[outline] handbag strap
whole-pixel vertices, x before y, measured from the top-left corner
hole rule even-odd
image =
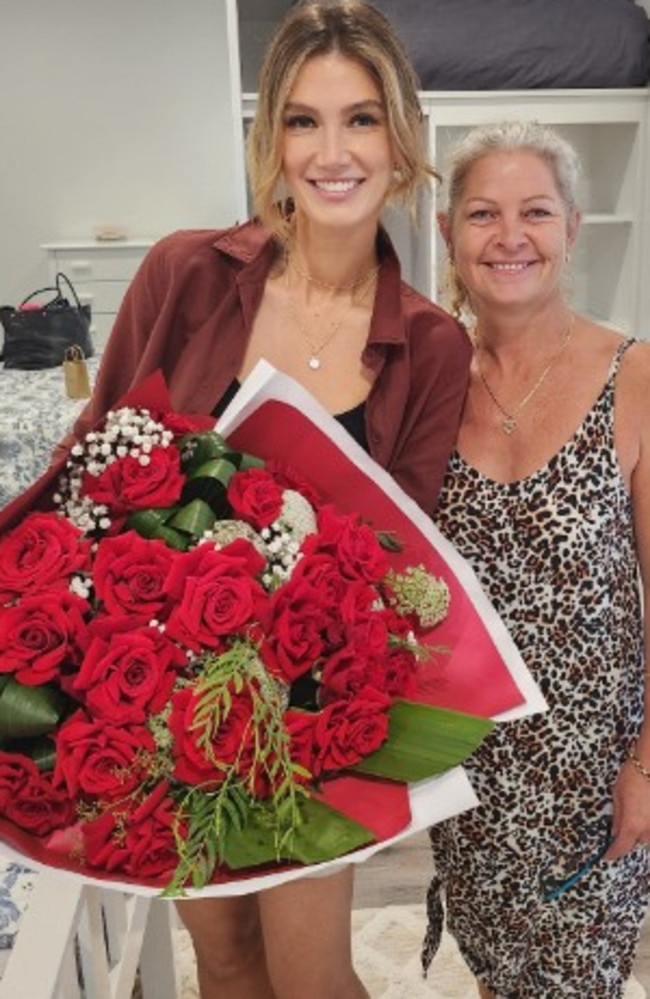
[[[31,293],[22,300],[19,307],[20,310],[30,301],[34,298],[47,292],[53,292],[57,294],[47,303],[43,307],[43,309],[65,298],[65,295],[61,285],[62,281],[66,283],[74,299],[77,309],[81,309],[81,304],[75,289],[70,280],[63,272],[56,272],[56,286],[46,286]]]
[[[64,281],[67,285],[70,291],[78,309],[81,309],[82,306],[75,289],[72,283],[65,273],[61,272],[57,272],[56,277],[56,284],[58,293],[60,297],[65,297],[62,292],[61,287],[61,281]]]

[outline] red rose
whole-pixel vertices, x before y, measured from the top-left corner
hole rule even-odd
[[[290,708],[285,711],[284,718],[285,726],[290,738],[290,755],[293,762],[307,771],[310,775],[317,776],[316,769],[316,745],[315,738],[317,713]],[[298,777],[299,782],[308,782],[310,777]]]
[[[155,745],[151,733],[143,727],[118,727],[102,721],[90,721],[80,710],[63,725],[55,736],[56,748],[55,784],[64,784],[71,797],[81,793],[107,799],[122,798],[141,785],[148,778],[147,757],[155,753]]]
[[[389,651],[385,666],[385,672],[384,689],[391,698],[403,698],[410,699],[415,696],[418,686],[417,678],[418,674],[418,660],[413,652],[403,646],[395,646]]]
[[[356,518],[348,515],[337,515],[331,507],[324,507],[318,514],[318,533],[307,538],[303,544],[303,550],[308,554],[312,552],[326,552],[334,555],[338,561],[343,575],[349,579],[362,579],[371,583],[380,581],[385,575],[388,569],[388,561],[386,553],[382,548],[373,529],[367,525],[358,522]]]
[[[292,582],[295,584],[302,579],[317,590],[321,596],[323,605],[337,608],[344,598],[350,586],[349,580],[342,576],[338,563],[331,555],[323,554],[304,555],[296,564],[291,576]]]
[[[186,655],[158,629],[146,626],[135,628],[129,619],[106,618],[90,628],[93,636],[78,673],[72,683],[72,689],[77,695],[81,694],[89,711],[96,717],[121,725],[144,723],[149,715],[158,713],[165,706],[179,671],[187,662]]]
[[[19,789],[30,779],[38,773],[38,768],[31,758],[19,753],[14,752],[10,753],[0,750],[0,813],[5,814],[8,802],[19,793]]]
[[[368,599],[372,591],[368,591],[364,583],[357,587],[351,585],[349,591],[340,606],[341,624],[343,631],[345,644],[365,649],[367,655],[373,654],[380,655],[387,649],[389,637],[386,620],[381,611],[373,610]]]
[[[51,774],[41,774],[35,766],[26,776],[26,780],[7,801],[4,811],[6,818],[21,828],[37,836],[42,836],[69,825],[75,818],[75,805],[64,789],[54,787]]]
[[[59,514],[35,512],[27,515],[20,524],[0,539],[0,605],[10,603],[20,596],[57,587],[67,588],[70,578],[74,573],[84,571],[89,567],[90,542],[83,538],[81,531]]]
[[[41,685],[59,676],[66,662],[76,663],[80,657],[79,645],[84,641],[87,628],[83,617],[90,608],[86,601],[72,593],[62,590],[56,590],[36,596],[26,597],[16,605],[0,612],[0,673],[13,673],[18,681],[26,685]]]
[[[107,872],[125,872],[129,859],[129,853],[123,832],[123,825],[125,817],[122,813],[115,815],[110,812],[105,812],[96,819],[81,824],[81,832],[84,855],[88,866]]]
[[[180,464],[180,453],[176,447],[164,447],[156,446],[146,455],[137,458],[130,455],[115,460],[97,477],[86,472],[83,477],[82,492],[98,504],[105,504],[115,517],[135,510],[151,507],[168,507],[177,502],[180,497],[184,483],[184,478]]]
[[[163,541],[145,539],[132,530],[114,537],[106,537],[100,541],[94,562],[93,577],[96,595],[102,601],[107,612],[113,614],[131,614],[149,621],[159,619],[166,599],[165,582],[170,569],[178,553],[167,546]]]
[[[200,700],[191,688],[186,687],[172,695],[172,709],[169,721],[169,727],[173,737],[173,753],[175,760],[174,776],[180,781],[194,785],[218,786],[223,780],[225,768],[232,766],[238,758],[242,744],[246,741],[252,722],[253,709],[250,695],[246,692],[238,693],[233,691],[229,709],[226,714],[221,704],[222,713],[221,722],[213,733],[207,726],[215,724],[212,715],[197,721],[196,712]]]
[[[288,583],[276,591],[271,597],[266,625],[267,640],[262,650],[263,659],[270,670],[281,679],[290,683],[311,669],[325,650],[324,632],[331,619],[332,608],[323,606],[322,595],[313,587],[299,578],[291,578]]]
[[[334,702],[323,709],[317,716],[316,737],[318,748],[318,763],[323,772],[341,770],[358,762],[372,753],[387,739],[389,724],[387,712],[390,705],[390,699],[379,691],[366,687],[352,700]]]
[[[384,689],[384,680],[382,664],[378,658],[370,656],[363,648],[346,646],[327,658],[323,667],[319,692],[319,699],[322,707],[336,701],[353,699],[366,685],[379,690]]]
[[[167,583],[168,593],[173,606],[167,626],[167,633],[193,650],[221,647],[223,635],[230,635],[242,628],[258,614],[267,598],[265,592],[253,575],[262,570],[265,562],[249,542],[239,542],[219,551],[209,544],[203,544],[191,551],[180,555],[173,564]]]
[[[253,468],[248,470],[235,473],[230,479],[227,490],[227,498],[236,517],[249,523],[257,530],[268,526],[278,519],[282,509],[283,499],[282,490],[273,477],[265,469]]]
[[[126,840],[129,856],[127,873],[138,878],[159,878],[164,875],[171,875],[179,861],[175,835],[176,817],[176,805],[168,795],[169,785],[165,782],[161,782],[133,813],[128,823]],[[187,835],[187,829],[180,823],[178,830],[180,836]]]
[[[130,815],[106,813],[95,820],[83,824],[82,829],[85,859],[90,866],[107,871],[122,871],[140,881],[168,876],[173,872],[179,861],[174,833],[175,804],[168,794],[168,783],[162,782]]]

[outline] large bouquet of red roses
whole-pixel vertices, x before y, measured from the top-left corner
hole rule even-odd
[[[366,818],[377,810],[353,799],[390,795],[391,787],[431,777],[456,765],[474,749],[491,726],[486,719],[424,703],[427,681],[435,687],[449,650],[434,637],[450,610],[450,585],[419,561],[407,561],[399,534],[340,506],[287,462],[249,454],[214,431],[165,407],[121,405],[72,450],[56,481],[0,538],[0,836],[36,860],[138,884],[163,885],[172,893],[287,865],[321,863],[356,850],[383,836]],[[346,774],[357,783],[346,793]]]

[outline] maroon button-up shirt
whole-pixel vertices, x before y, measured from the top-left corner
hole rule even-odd
[[[93,396],[74,427],[74,436],[83,435],[124,393],[159,368],[165,377],[177,411],[211,413],[241,366],[250,333],[277,250],[271,235],[255,221],[229,229],[180,231],[160,240],[149,252],[130,285],[115,322],[102,362]],[[470,347],[467,336],[455,320],[401,280],[399,263],[387,234],[381,229],[377,237],[380,268],[373,312],[363,360],[376,374],[366,405],[366,430],[370,453],[427,512],[432,512],[456,434],[468,380]]]

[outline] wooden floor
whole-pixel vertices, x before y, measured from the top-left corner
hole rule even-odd
[[[431,871],[431,862],[426,832],[408,838],[398,845],[381,851],[370,860],[358,866],[355,883],[355,907],[360,908],[423,903]],[[643,929],[635,967],[635,975],[644,987],[650,999],[650,918],[648,918]]]

